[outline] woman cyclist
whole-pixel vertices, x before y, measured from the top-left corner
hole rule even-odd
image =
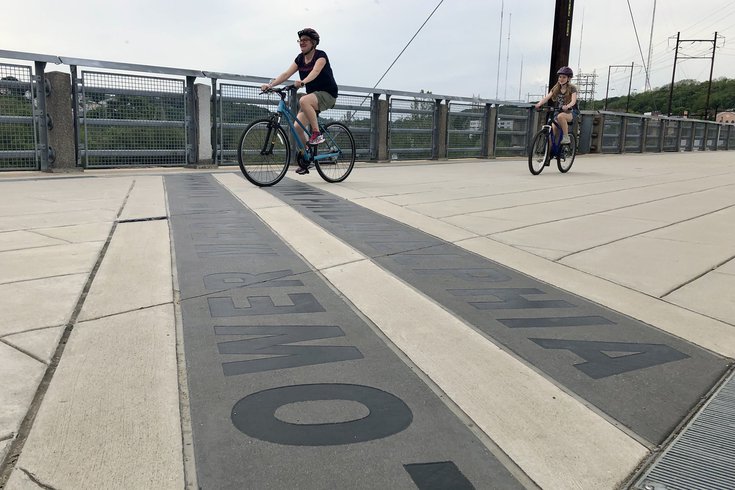
[[[557,119],[563,132],[561,144],[570,144],[570,139],[568,133],[568,126],[573,120],[574,116],[578,113],[577,104],[577,88],[573,84],[569,83],[574,74],[572,70],[569,66],[564,66],[557,71],[558,79],[557,83],[553,86],[550,92],[535,105],[536,109],[540,109],[544,104],[551,100],[556,109],[560,110]],[[556,126],[553,126],[554,132],[556,132]]]
[[[317,111],[323,111],[334,107],[338,93],[338,89],[327,54],[323,51],[316,49],[320,41],[320,37],[316,30],[309,28],[304,28],[298,32],[298,41],[301,52],[284,72],[269,83],[261,86],[261,90],[265,91],[288,80],[298,70],[300,79],[295,82],[294,87],[299,88],[305,85],[307,94],[300,99],[299,104],[300,108],[297,118],[304,126],[308,124],[312,131],[310,140],[306,142],[305,134],[298,123],[293,124],[302,141],[309,145],[317,145],[324,142],[324,136],[318,132]],[[299,168],[296,173],[308,173],[307,169]]]

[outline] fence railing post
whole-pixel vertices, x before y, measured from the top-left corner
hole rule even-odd
[[[389,121],[390,113],[389,109],[390,105],[390,95],[386,94],[386,100],[378,100],[377,121],[378,125],[377,138],[378,148],[377,157],[378,161],[384,162],[389,160],[390,135],[389,128]]]
[[[48,115],[47,134],[47,139],[49,151],[48,172],[69,172],[82,171],[76,164],[75,125],[71,103],[71,78],[69,74],[58,72],[50,72],[44,76],[50,87],[49,94],[45,101],[46,109]]]
[[[620,125],[619,140],[618,153],[623,154],[621,153],[626,153],[626,144],[628,124],[628,119],[625,115],[621,115]]]
[[[432,139],[432,160],[447,158],[447,137],[448,115],[448,107],[446,104],[442,104],[442,99],[435,99],[434,118],[434,125]]]
[[[496,143],[497,121],[497,106],[487,103],[485,106],[485,136],[484,134],[485,141],[483,144],[483,152],[487,158],[496,158]]]
[[[47,119],[46,96],[45,62],[34,61],[35,71],[35,84],[32,85],[32,97],[34,94],[38,102],[38,109],[34,111],[34,117],[38,134],[38,145],[36,149],[39,157],[41,171],[48,171],[49,167],[49,156]]]
[[[196,131],[195,137],[196,143],[195,165],[200,167],[205,166],[216,166],[216,162],[211,158],[212,154],[211,115],[211,90],[208,84],[194,84],[195,105],[196,109],[193,119]]]
[[[374,93],[372,96],[370,104],[370,130],[369,153],[369,158],[372,162],[378,160],[379,134],[379,128],[380,124],[379,120],[380,104],[380,94]]]
[[[219,124],[218,98],[217,83],[217,78],[211,78],[210,111],[210,138],[212,149],[211,156],[213,164],[218,165],[222,160],[218,151],[219,146],[219,133],[220,129]]]

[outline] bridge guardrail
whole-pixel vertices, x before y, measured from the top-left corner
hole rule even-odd
[[[258,87],[269,79],[243,75],[75,58],[0,50],[0,170],[52,170],[57,167],[98,167],[186,165],[225,165],[234,163],[237,141],[255,108],[275,108],[275,103],[259,93]],[[530,104],[439,94],[347,86],[341,86],[337,105],[320,116],[326,121],[341,121],[349,126],[355,137],[359,161],[381,161],[410,159],[485,158],[525,155],[528,142],[540,124]],[[723,150],[735,149],[735,130],[732,125],[678,118],[645,116],[604,111],[583,111],[576,126],[580,152],[602,153]],[[48,63],[67,66],[70,74],[69,95],[74,98],[73,114],[55,114],[56,106],[47,109],[48,84],[43,91],[36,90],[41,80],[48,81],[44,71]],[[72,118],[74,138],[54,134],[54,118]],[[71,162],[54,161],[55,155],[67,154],[53,149],[49,137],[58,146],[70,146]],[[127,113],[129,117],[108,114],[110,104]],[[87,79],[94,74],[104,81],[91,85]],[[94,68],[77,76],[77,67]],[[27,63],[4,63],[4,59]],[[135,111],[129,106],[142,102]]]

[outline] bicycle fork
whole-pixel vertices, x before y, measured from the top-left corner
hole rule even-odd
[[[276,129],[279,125],[277,121],[272,120],[267,124],[268,131],[264,140],[263,147],[259,153],[264,156],[273,154],[273,148],[275,147],[275,143],[274,139],[277,134],[277,130]]]

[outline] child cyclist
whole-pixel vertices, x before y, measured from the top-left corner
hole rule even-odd
[[[300,79],[295,82],[294,87],[299,88],[305,85],[307,94],[300,99],[299,104],[300,109],[297,118],[305,127],[308,123],[311,130],[311,136],[308,142],[300,125],[296,122],[294,126],[302,141],[309,145],[317,145],[325,141],[324,136],[318,132],[317,111],[324,111],[335,106],[338,90],[327,54],[323,51],[315,49],[320,41],[320,37],[316,30],[309,28],[304,28],[298,32],[298,41],[301,52],[284,72],[269,83],[261,86],[261,90],[265,91],[287,80],[298,70]],[[300,165],[296,172],[300,174],[308,173],[308,167],[302,166],[300,161]]]
[[[563,133],[561,144],[570,144],[570,139],[568,133],[568,126],[573,120],[574,116],[578,113],[577,104],[577,88],[569,82],[573,75],[573,70],[567,66],[564,66],[557,71],[558,79],[557,83],[553,86],[550,92],[535,105],[536,109],[540,109],[545,103],[551,101],[555,108],[561,111],[557,118]],[[555,125],[553,130],[556,131]]]

